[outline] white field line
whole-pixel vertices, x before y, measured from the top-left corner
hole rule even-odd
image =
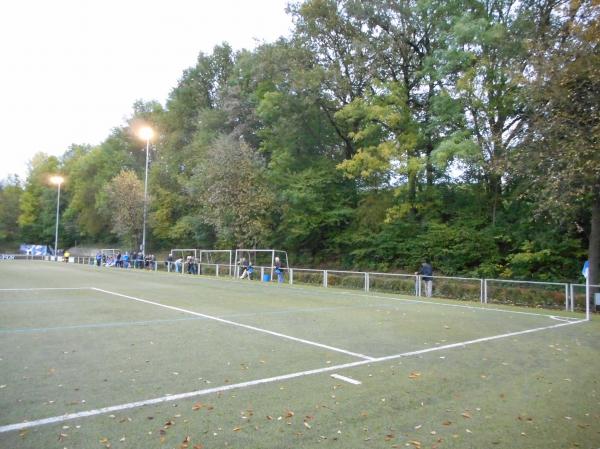
[[[461,304],[451,304],[432,301],[398,298],[374,295],[365,295],[349,292],[339,292],[342,294],[352,296],[356,296],[369,298],[386,299],[401,302],[405,302],[449,307],[470,309],[474,310],[492,312],[496,312],[525,315],[536,316],[548,318],[553,318],[553,316],[547,314],[531,312],[517,311],[501,309],[490,307],[484,307],[472,306]]]
[[[367,360],[372,360],[375,358],[362,354],[353,352],[312,341],[299,338],[261,328],[240,323],[209,315],[204,314],[181,308],[167,305],[160,303],[122,294],[110,291],[92,287],[93,290],[120,297],[177,311],[235,326],[248,329],[286,339],[318,347],[356,357]]]
[[[45,288],[0,288],[0,291],[35,291],[56,290],[88,290],[91,288],[89,287],[56,287],[50,288],[52,287],[47,287]]]
[[[344,381],[354,385],[359,385],[363,383],[355,379],[337,374],[332,374],[331,377],[336,379]]]
[[[584,320],[561,323],[549,326],[508,333],[462,342],[377,358],[370,360],[362,360],[354,362],[299,372],[217,387],[172,395],[85,411],[61,415],[48,418],[8,425],[0,426],[0,433],[67,421],[76,419],[121,411],[145,406],[158,404],[232,390],[239,389],[297,378],[312,375],[335,371],[412,356],[438,351],[464,347],[475,344],[537,332],[587,322]]]
[[[553,320],[565,322],[578,321],[578,319],[566,317],[562,317],[553,315],[548,316]]]

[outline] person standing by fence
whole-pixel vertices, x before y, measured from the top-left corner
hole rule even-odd
[[[283,283],[284,281],[284,276],[282,268],[282,265],[279,257],[275,257],[275,263],[274,270],[275,274],[277,274],[278,283]]]
[[[421,264],[418,272],[414,273],[417,275],[421,275],[425,285],[426,296],[431,298],[432,294],[432,279],[433,271],[432,266],[427,259]]]

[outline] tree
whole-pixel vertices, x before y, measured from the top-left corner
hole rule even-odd
[[[201,219],[215,229],[218,240],[221,245],[253,248],[267,241],[269,229],[269,215],[273,202],[273,193],[266,181],[264,160],[244,142],[229,136],[220,136],[210,146],[205,158],[197,167],[191,180],[191,188],[189,192],[193,198],[197,198],[201,207]]]
[[[15,175],[0,183],[0,245],[13,245],[17,243],[19,239],[19,235],[18,214],[21,194],[23,192],[19,178]]]
[[[465,121],[464,129],[450,136],[441,144],[436,156],[438,160],[458,159],[466,163],[467,169],[463,172],[469,180],[475,180],[482,185],[488,196],[492,223],[496,222],[498,211],[502,205],[503,188],[509,171],[508,162],[510,154],[522,140],[525,122],[523,98],[521,94],[529,64],[529,53],[527,45],[534,35],[542,15],[539,11],[552,2],[533,0],[518,2],[511,0],[485,1],[464,1],[461,15],[455,20],[448,36],[448,50],[441,56],[447,61],[446,68],[451,83],[445,83],[448,94],[462,104]]]
[[[540,40],[534,66],[536,76],[532,79],[528,95],[531,102],[528,118],[530,133],[517,160],[519,172],[530,181],[532,194],[537,198],[538,212],[572,221],[581,217],[586,221],[580,228],[587,231],[590,282],[597,285],[600,281],[600,112],[598,100],[600,96],[600,6],[591,1],[577,2],[560,11],[559,32]]]
[[[54,242],[55,230],[57,191],[55,186],[51,185],[49,180],[50,176],[59,172],[59,162],[57,158],[43,153],[36,153],[29,164],[29,173],[19,204],[19,216],[18,221],[22,238],[30,243],[49,244]],[[63,201],[61,207],[66,203]]]
[[[106,193],[108,201],[104,207],[104,213],[110,220],[112,232],[122,239],[122,241],[131,248],[137,248],[141,238],[143,219],[144,197],[143,183],[132,170],[122,170],[118,175],[111,179],[104,189]]]

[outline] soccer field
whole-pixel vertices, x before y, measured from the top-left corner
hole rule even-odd
[[[82,265],[26,261],[0,262],[0,448],[301,448],[324,447],[355,448],[600,448],[600,399],[597,392],[600,373],[600,326],[596,319],[585,323],[578,314],[444,301],[422,301],[415,298],[162,273],[98,268]]]

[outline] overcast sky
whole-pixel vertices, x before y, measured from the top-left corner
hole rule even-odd
[[[97,144],[106,138],[112,128],[123,124],[125,118],[131,115],[134,100],[156,100],[163,104],[185,69],[194,65],[199,52],[210,53],[215,45],[226,41],[235,49],[254,48],[258,42],[272,42],[280,36],[288,36],[292,20],[285,12],[286,0],[8,0],[0,3],[0,180],[15,172],[23,178],[27,175],[27,163],[36,152],[60,155],[73,143]]]

